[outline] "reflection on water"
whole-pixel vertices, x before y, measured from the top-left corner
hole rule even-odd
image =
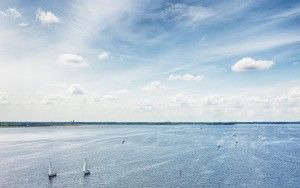
[[[137,125],[101,125],[96,126],[64,127],[0,128],[0,164],[2,173],[0,175],[0,187],[133,187],[277,187],[297,187],[300,183],[300,125],[220,125],[216,126],[208,125],[157,125],[153,126]],[[84,158],[88,159],[91,175],[83,177],[82,168],[82,162]],[[48,180],[48,160],[52,161],[53,168],[57,173],[57,177]]]

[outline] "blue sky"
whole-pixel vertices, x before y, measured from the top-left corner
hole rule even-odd
[[[219,121],[242,120],[299,120],[300,108],[300,34],[300,1],[269,1],[263,0],[241,1],[237,0],[221,1],[194,1],[126,0],[66,1],[52,0],[20,1],[22,0],[9,1],[3,0],[0,4],[0,120],[60,120],[149,121]]]

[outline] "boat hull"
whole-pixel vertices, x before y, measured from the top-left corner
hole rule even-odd
[[[58,174],[54,173],[51,173],[53,174],[48,174],[48,177],[51,178],[56,176]]]
[[[90,175],[90,171],[89,170],[85,170],[83,171],[84,175]]]

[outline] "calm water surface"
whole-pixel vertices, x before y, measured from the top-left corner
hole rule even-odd
[[[300,125],[220,125],[216,126],[206,125],[125,125],[97,125],[93,126],[63,127],[11,128],[0,128],[0,188],[11,187],[300,187]],[[81,171],[84,158],[87,158],[91,172],[90,176],[84,177]],[[49,159],[58,175],[50,181],[47,176]],[[122,140],[126,141],[122,145]]]

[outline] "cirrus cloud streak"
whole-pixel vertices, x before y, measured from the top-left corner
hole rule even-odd
[[[179,75],[175,75],[171,74],[168,78],[168,80],[176,80],[191,81],[199,81],[203,80],[204,76],[202,75],[195,75],[189,74]]]

